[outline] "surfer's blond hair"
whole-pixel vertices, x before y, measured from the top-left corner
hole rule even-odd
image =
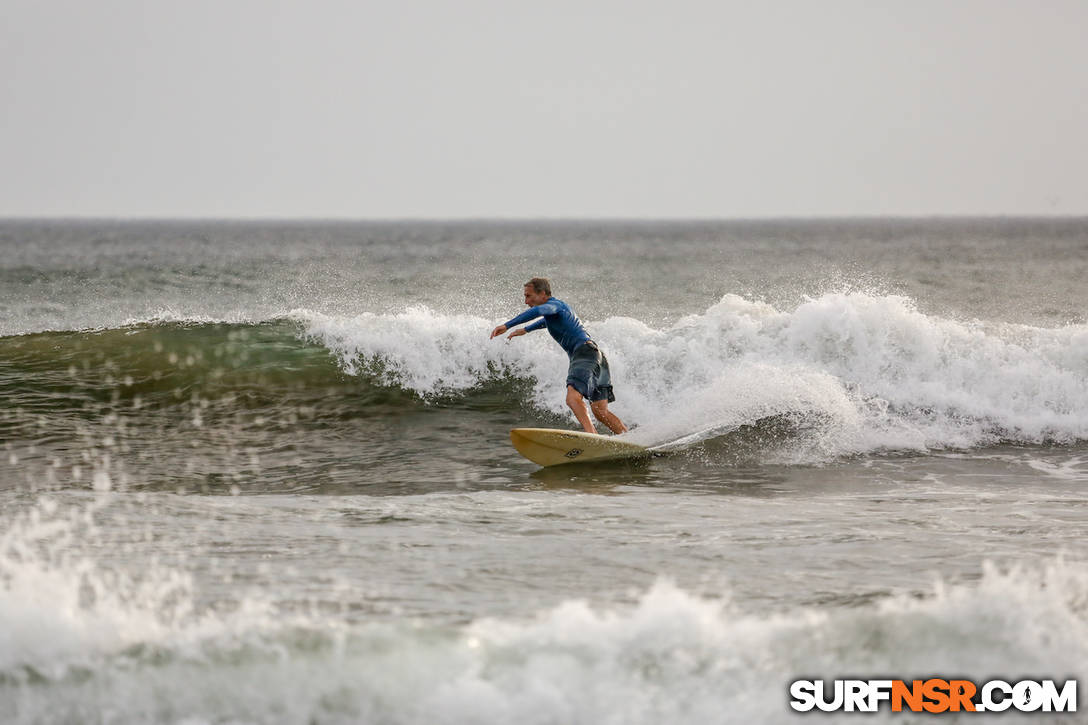
[[[550,298],[551,294],[550,282],[547,278],[539,277],[534,277],[525,284],[526,287],[532,287],[535,292],[547,294]]]

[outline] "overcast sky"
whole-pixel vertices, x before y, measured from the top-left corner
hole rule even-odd
[[[694,2],[459,0],[344,1],[190,0],[0,0],[0,216],[452,218],[456,217],[736,217],[849,215],[1088,214],[1088,3],[1083,0],[972,0]]]

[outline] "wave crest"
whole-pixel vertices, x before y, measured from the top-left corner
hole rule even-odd
[[[656,329],[636,319],[616,316],[587,325],[608,356],[616,386],[618,414],[640,427],[631,437],[645,444],[662,445],[716,435],[731,428],[786,414],[819,421],[820,434],[807,440],[805,458],[814,453],[821,457],[887,450],[972,447],[1002,441],[1022,443],[1067,443],[1088,439],[1088,326],[1045,328],[946,319],[921,313],[909,298],[851,293],[823,295],[788,311],[730,294],[701,314],[689,315],[668,328]],[[336,318],[299,310],[293,313],[311,339],[332,350],[343,370],[353,374],[378,364],[386,381],[422,395],[461,394],[497,377],[516,376],[533,380],[531,403],[543,410],[564,415],[565,354],[543,333],[506,341],[487,339],[494,322],[472,316],[443,314],[420,305],[397,314]]]

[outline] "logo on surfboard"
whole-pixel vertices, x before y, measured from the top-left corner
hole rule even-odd
[[[581,449],[574,448],[568,451],[565,455],[565,457],[573,459],[582,453]]]

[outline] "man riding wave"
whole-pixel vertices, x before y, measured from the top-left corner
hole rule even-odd
[[[607,359],[585,329],[580,320],[566,303],[551,296],[550,281],[536,276],[524,285],[524,302],[531,308],[493,329],[490,339],[503,334],[510,328],[538,318],[543,319],[509,333],[509,339],[547,327],[548,331],[567,353],[570,359],[567,377],[567,389],[566,402],[586,432],[597,433],[587,412],[585,400],[589,400],[591,409],[596,418],[617,434],[625,432],[629,429],[616,415],[608,410],[608,402],[615,402]]]

